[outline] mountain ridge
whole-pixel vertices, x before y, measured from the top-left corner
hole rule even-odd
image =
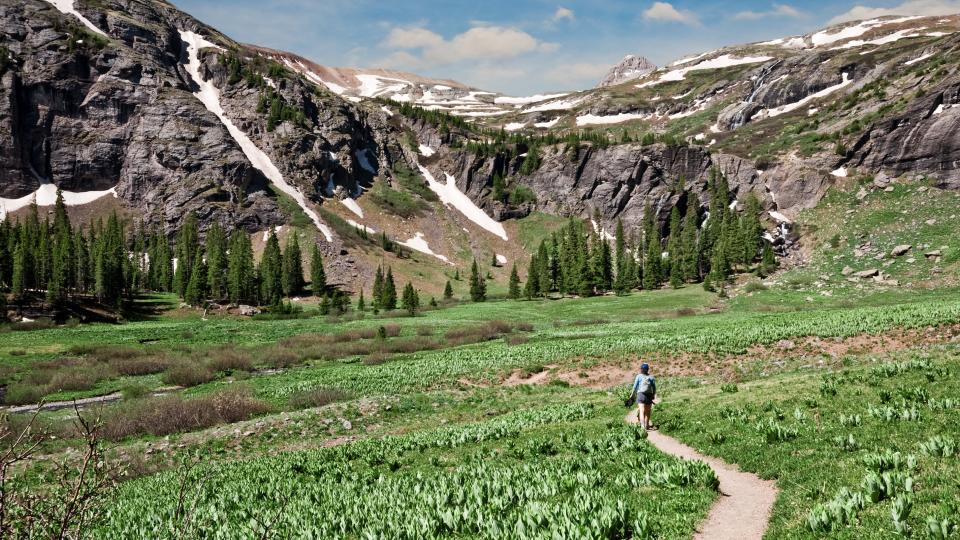
[[[649,204],[665,234],[671,210],[695,196],[701,211],[708,206],[711,170],[724,172],[737,199],[751,192],[760,196],[770,231],[780,245],[793,242],[783,228],[799,210],[815,206],[833,183],[846,175],[934,176],[939,186],[957,187],[958,76],[955,67],[960,19],[952,17],[850,23],[803,37],[808,49],[784,46],[794,38],[723,48],[680,60],[632,81],[576,92],[513,99],[456,83],[395,72],[326,68],[294,54],[240,44],[164,2],[76,4],[77,11],[110,38],[99,39],[78,20],[41,0],[26,0],[3,12],[0,25],[11,59],[0,74],[0,134],[6,141],[0,160],[5,179],[0,191],[6,205],[51,183],[74,193],[105,192],[143,223],[173,231],[188,211],[198,215],[203,231],[213,222],[257,234],[281,227],[317,235],[334,280],[354,288],[367,282],[384,255],[374,244],[356,238],[356,229],[388,234],[414,256],[389,260],[434,289],[448,266],[470,264],[470,253],[516,261],[526,257],[526,246],[518,244],[516,220],[545,213],[559,217],[597,218],[598,226],[611,231],[618,220],[638,228]],[[223,119],[212,113],[195,95],[208,82],[218,94]],[[477,210],[505,223],[504,240],[469,218]],[[190,52],[182,32],[193,32],[213,44]],[[521,197],[497,195],[496,177],[504,178],[507,193],[530,193]],[[406,77],[401,86],[382,93],[391,74]],[[267,156],[259,167],[246,144]],[[317,232],[297,215],[316,216]],[[186,73],[191,54],[196,54],[195,75]],[[231,134],[226,119],[243,135]],[[397,214],[400,201],[411,210]],[[674,190],[683,177],[684,192]]]

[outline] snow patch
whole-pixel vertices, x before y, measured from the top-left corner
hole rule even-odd
[[[57,191],[57,186],[51,183],[44,183],[34,192],[16,199],[0,198],[0,221],[6,218],[7,214],[28,206],[34,202],[39,206],[52,206],[56,203]],[[111,194],[115,199],[117,195],[115,188],[101,191],[89,191],[81,192],[61,191],[66,206],[77,206],[87,204]]]
[[[362,84],[357,91],[360,96],[368,98],[372,98],[388,94],[394,94],[414,85],[407,80],[385,77],[369,74],[359,74],[354,77]]]
[[[795,110],[803,106],[809,102],[826,96],[849,85],[853,82],[845,71],[842,75],[842,82],[810,95],[796,102],[768,110],[768,117],[775,117]]]
[[[789,224],[793,222],[783,214],[777,211],[770,211],[769,213],[770,217],[782,223],[786,223]]]
[[[504,126],[505,131],[516,131],[522,129],[527,126],[525,122],[515,122],[513,123],[509,123]]]
[[[92,31],[105,37],[110,37],[84,16],[75,9],[73,0],[48,0],[46,1],[62,13],[75,16],[85,26]]]
[[[356,201],[352,198],[347,198],[341,199],[341,203],[347,208],[357,215],[358,217],[363,218],[364,214],[362,209]]]
[[[841,167],[829,173],[833,176],[841,178],[846,178],[848,174],[847,168],[845,167]]]
[[[350,219],[347,219],[346,222],[350,225],[357,229],[362,230],[369,234],[376,234],[375,230]]]
[[[557,94],[539,94],[531,96],[521,97],[517,97],[499,96],[494,99],[495,104],[523,105],[541,102],[552,99],[563,97],[569,95],[568,93],[561,93]]]
[[[319,216],[308,204],[303,194],[297,189],[286,182],[282,174],[263,151],[259,149],[243,131],[236,127],[226,115],[221,105],[219,91],[211,81],[206,81],[200,76],[199,50],[208,47],[221,49],[194,32],[179,30],[180,38],[187,46],[188,62],[185,70],[199,89],[193,95],[204,104],[207,109],[218,117],[239,146],[251,164],[259,170],[280,190],[294,199],[325,237],[328,242],[333,241],[332,232],[321,220]]]
[[[533,125],[537,128],[552,128],[560,121],[561,117],[557,117],[550,121],[538,122]]]
[[[503,255],[499,254],[496,254],[496,259],[499,264],[503,265],[507,263],[508,262],[507,258]]]
[[[935,52],[925,54],[919,57],[909,61],[908,61],[903,64],[908,66],[913,65],[935,56]]]
[[[452,265],[447,257],[433,252],[426,241],[422,232],[417,232],[414,237],[404,242],[400,242],[400,244],[420,252],[434,257],[444,262]]]
[[[921,17],[902,17],[900,18],[887,20],[873,19],[860,22],[856,24],[839,30],[833,33],[826,31],[817,32],[811,36],[811,41],[814,47],[818,47],[858,37],[871,30],[881,26],[894,24],[916,19]]]
[[[560,110],[568,110],[577,106],[584,101],[582,98],[574,98],[572,99],[554,101],[542,104],[529,108],[523,110],[524,113],[530,113],[551,111]]]
[[[595,125],[603,125],[614,124],[641,119],[648,118],[647,114],[635,113],[621,113],[616,115],[604,116],[589,114],[576,117],[576,126]]]
[[[392,117],[394,114],[389,108],[385,106],[381,106],[381,110],[390,117]]]
[[[458,189],[453,176],[446,174],[446,183],[439,183],[433,176],[428,169],[418,164],[419,169],[427,181],[431,190],[435,192],[443,203],[457,209],[472,222],[504,240],[509,240],[502,224],[494,220],[481,209],[468,197]]]
[[[436,152],[434,149],[427,145],[419,144],[419,151],[424,157],[429,157],[433,156]]]
[[[734,57],[729,54],[725,54],[718,57],[698,63],[692,66],[667,72],[658,78],[635,86],[638,88],[644,88],[654,86],[666,82],[684,80],[687,73],[694,71],[714,69],[720,69],[734,66],[768,61],[773,58],[769,56],[747,56],[739,58]]]
[[[830,50],[842,50],[870,45],[881,45],[895,42],[901,39],[920,36],[914,32],[921,29],[904,29],[882,37],[871,40],[852,40],[838,47],[834,48]]]

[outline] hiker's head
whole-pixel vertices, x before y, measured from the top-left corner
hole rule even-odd
[[[646,363],[642,363],[640,367],[640,372],[643,374],[648,374],[649,372],[649,364]]]

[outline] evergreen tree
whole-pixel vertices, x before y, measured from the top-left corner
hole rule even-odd
[[[613,287],[613,265],[612,254],[609,242],[605,239],[600,239],[598,261],[599,260],[596,279],[598,287],[604,291],[610,291]]]
[[[202,249],[198,247],[197,251],[193,258],[194,263],[190,278],[186,287],[184,296],[184,300],[188,305],[198,306],[202,304],[206,297],[208,280],[206,263],[204,262]]]
[[[383,308],[382,302],[383,298],[384,278],[382,267],[378,265],[375,275],[372,292],[373,306],[375,312]]]
[[[559,283],[561,278],[560,263],[560,253],[559,242],[556,233],[551,235],[549,269],[550,267],[550,290],[559,290],[560,286]]]
[[[524,295],[527,299],[531,299],[539,295],[539,280],[537,277],[539,273],[537,257],[535,253],[530,257],[531,259],[527,271],[527,280],[524,289]]]
[[[764,243],[763,234],[764,230],[760,220],[760,215],[763,211],[759,200],[754,193],[750,193],[746,199],[744,213],[741,219],[741,240],[744,250],[742,259],[744,263],[748,265],[754,262]]]
[[[61,191],[58,188],[55,206],[55,213],[53,229],[53,243],[50,279],[47,289],[47,300],[52,303],[59,304],[67,300],[68,290],[73,287],[74,263],[73,234]]]
[[[313,294],[318,297],[322,295],[326,289],[326,278],[322,256],[318,245],[315,241],[312,248],[311,259],[311,286]],[[362,297],[362,289],[361,291],[361,299]]]
[[[698,226],[699,228],[698,204],[695,196],[691,193],[688,197],[686,214],[684,218],[681,242],[681,248],[682,256],[681,260],[683,281],[697,281],[699,278],[699,265],[697,248]]]
[[[479,271],[476,259],[474,259],[471,267],[470,286],[470,294],[472,302],[482,302],[486,300],[486,285],[484,280]]]
[[[256,303],[257,295],[256,273],[254,265],[252,245],[249,236],[241,230],[237,230],[231,235],[227,275],[227,286],[231,303],[237,304],[243,302]],[[166,244],[166,240],[162,239],[161,250]]]
[[[537,288],[542,295],[547,296],[552,290],[552,282],[549,250],[546,241],[542,241],[538,249],[537,258],[539,262],[538,267],[538,275],[537,273],[538,284]]]
[[[52,272],[52,251],[49,220],[45,218],[40,227],[37,246],[35,252],[37,279],[36,288],[42,290],[47,289]]]
[[[411,316],[415,316],[420,306],[419,296],[412,283],[408,282],[404,288],[402,296],[402,301],[401,306]]]
[[[288,241],[282,257],[282,269],[281,269],[283,293],[287,296],[294,296],[300,293],[304,287],[304,275],[302,263],[302,254],[299,245],[298,236],[295,232],[291,239]]]
[[[510,299],[517,299],[521,296],[520,281],[519,276],[517,270],[515,262],[512,266],[511,273],[509,279],[509,283],[508,292]]]
[[[107,305],[118,306],[122,297],[124,284],[123,267],[126,256],[124,251],[123,228],[115,211],[109,218],[105,228],[99,228],[95,236],[95,267],[94,277],[96,294],[99,301]]]
[[[78,226],[74,236],[74,246],[76,254],[75,263],[74,276],[76,290],[83,295],[90,290],[91,281],[89,252],[87,240]]]
[[[676,206],[671,210],[670,226],[670,230],[668,242],[669,263],[669,280],[672,287],[676,289],[683,285],[684,279],[684,271],[685,253],[683,252],[682,231],[681,219],[679,210]]]
[[[662,249],[659,231],[655,223],[653,223],[647,233],[646,238],[647,249],[644,263],[642,283],[644,289],[651,290],[660,288],[662,281],[661,265],[662,259]]]
[[[615,229],[614,241],[615,257],[615,272],[616,276],[613,287],[617,294],[623,294],[627,289],[627,283],[625,271],[628,256],[626,252],[626,242],[622,219],[618,218]]]
[[[184,296],[186,287],[193,272],[194,255],[198,252],[199,242],[199,236],[196,216],[191,211],[186,217],[182,225],[178,231],[175,251],[176,265],[174,280],[174,288],[176,293],[182,297]]]
[[[361,313],[365,311],[366,307],[366,303],[365,301],[363,289],[361,289],[359,293],[357,304],[357,311]]]
[[[16,246],[13,259],[12,287],[12,292],[15,298],[19,300],[23,298],[27,289],[27,278],[28,274],[27,249],[25,242],[19,242]]]
[[[282,257],[277,236],[272,231],[269,237],[260,262],[259,270],[259,274],[261,282],[261,297],[264,304],[273,306],[279,304],[283,295],[282,262]]]
[[[762,277],[767,277],[776,271],[778,264],[771,246],[769,242],[764,241],[759,272]]]
[[[392,272],[392,268],[389,267],[383,281],[383,287],[381,305],[384,310],[391,311],[397,309],[397,291]]]
[[[443,298],[446,300],[451,300],[453,297],[453,291],[452,286],[450,281],[448,280],[446,283],[443,294]]]
[[[219,223],[214,223],[207,232],[206,243],[207,287],[211,299],[220,300],[228,296],[228,248],[226,235]]]

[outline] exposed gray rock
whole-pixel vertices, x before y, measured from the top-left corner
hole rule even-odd
[[[644,57],[632,55],[628,55],[619,63],[611,68],[599,83],[597,87],[604,87],[618,85],[644,76],[656,70],[657,66]]]
[[[874,268],[865,270],[854,273],[854,277],[862,279],[867,279],[871,278],[878,277],[880,273],[878,269]]]
[[[904,255],[912,249],[912,245],[899,245],[894,247],[890,254],[895,257],[899,257]]]

